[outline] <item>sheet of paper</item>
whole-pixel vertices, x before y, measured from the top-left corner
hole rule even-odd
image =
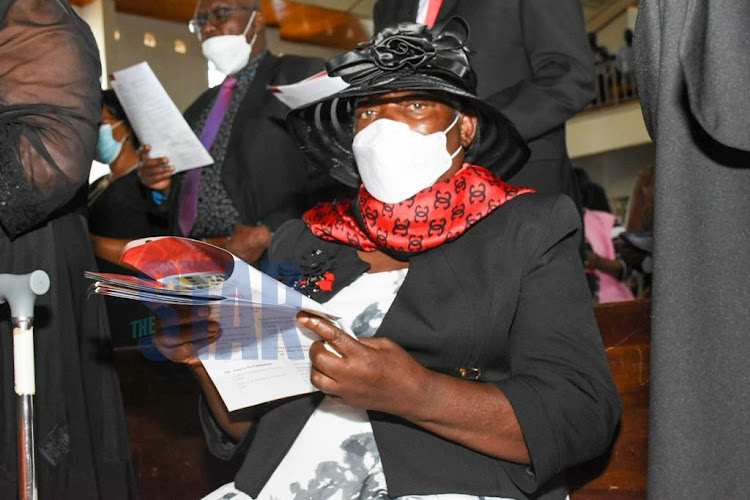
[[[274,86],[269,86],[268,89],[277,98],[289,107],[293,109],[303,106],[327,97],[340,91],[350,86],[340,77],[329,77],[325,71],[293,84]]]
[[[310,382],[310,371],[309,348],[318,337],[311,332],[294,324],[295,309],[277,308],[258,305],[248,306],[237,305],[236,314],[223,316],[220,322],[221,336],[215,343],[201,350],[200,355],[203,365],[229,411],[235,410],[286,397],[312,392],[317,390]]]
[[[264,402],[311,392],[318,390],[310,383],[310,370],[309,349],[313,342],[320,339],[314,333],[297,325],[293,319],[300,310],[319,315],[335,322],[340,317],[322,305],[240,261],[236,262],[233,274],[222,286],[221,295],[227,298],[220,305],[220,319],[221,335],[217,342],[200,350],[201,359],[208,374],[217,389],[229,411],[260,404]],[[343,324],[349,335],[353,335]]]
[[[151,157],[167,157],[178,172],[212,164],[213,159],[192,130],[147,63],[143,62],[136,65],[114,72],[111,84],[120,101],[133,128],[143,144],[151,144]]]

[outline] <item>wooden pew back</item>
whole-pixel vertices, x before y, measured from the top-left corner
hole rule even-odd
[[[648,420],[651,317],[651,303],[647,299],[600,305],[595,306],[595,312],[612,373],[623,403],[623,412],[617,437],[607,455],[567,471],[572,500],[616,499],[621,498],[646,498],[648,435]]]

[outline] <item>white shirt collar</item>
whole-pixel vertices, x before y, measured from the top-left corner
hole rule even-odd
[[[428,8],[429,8],[430,0],[419,0],[419,5],[417,13],[416,22],[424,25],[427,14]]]

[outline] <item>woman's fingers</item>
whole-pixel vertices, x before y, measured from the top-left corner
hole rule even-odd
[[[220,335],[220,330],[218,322],[218,306],[174,306],[164,305],[153,309],[156,314],[154,344],[164,356],[175,362],[182,363],[198,362],[197,353],[199,349],[216,341]]]
[[[343,358],[338,354],[331,352],[332,348],[327,346],[322,341],[318,341],[312,344],[309,354],[313,369],[321,373],[335,382],[340,377],[339,373],[346,372],[346,367]]]
[[[151,158],[149,154],[151,149],[150,145],[144,145],[138,151],[138,155],[139,161],[137,169],[137,174],[142,184],[152,189],[166,189],[173,174],[175,169],[170,163],[168,158],[164,157],[156,158]]]
[[[303,312],[299,312],[296,319],[300,325],[313,331],[317,334],[338,353],[342,356],[347,356],[347,354],[353,354],[362,348],[361,344],[353,337],[323,318]]]
[[[168,327],[189,324],[198,321],[206,320],[217,321],[219,313],[219,304],[192,305],[157,304],[149,308],[157,315],[163,327]]]
[[[311,382],[316,388],[329,395],[333,395],[340,396],[337,392],[338,388],[338,383],[333,379],[313,366],[310,377]]]

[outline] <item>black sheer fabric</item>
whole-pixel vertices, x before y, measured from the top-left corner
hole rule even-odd
[[[39,499],[129,499],[137,496],[118,381],[112,362],[106,312],[100,296],[87,299],[83,271],[96,269],[85,218],[86,186],[101,116],[98,50],[89,29],[63,0],[0,0],[0,273],[28,273],[40,268],[50,274],[50,292],[37,299],[34,316],[36,390],[35,403],[35,432]],[[13,357],[11,312],[7,304],[0,304],[0,500],[17,498],[16,397],[13,387]]]
[[[100,68],[97,48],[88,28],[65,3],[52,0],[0,0],[2,20],[0,26],[0,142],[2,146],[0,162],[0,223],[9,237],[13,238],[41,224],[52,214],[67,203],[86,181],[96,143],[97,127],[101,114],[99,83]]]

